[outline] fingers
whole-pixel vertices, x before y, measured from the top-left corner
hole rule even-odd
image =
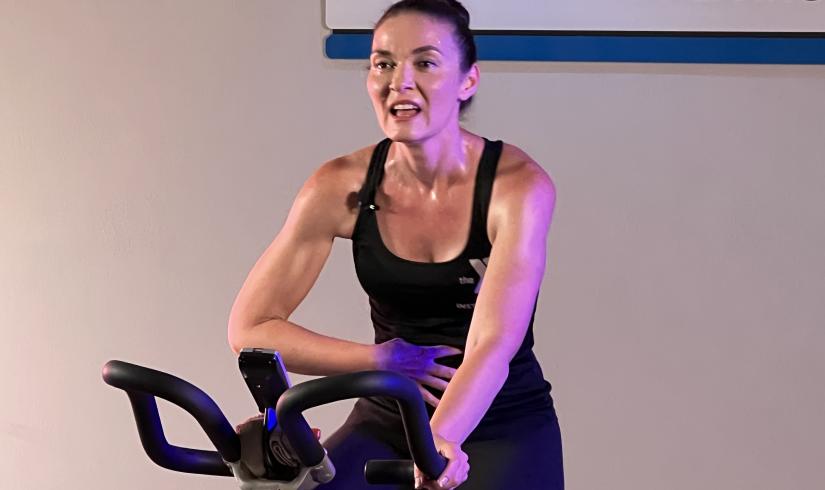
[[[422,485],[424,478],[424,476],[420,469],[419,469],[417,465],[414,465],[414,486],[417,490]]]
[[[435,346],[427,347],[428,353],[434,358],[438,358],[461,354],[464,352],[460,349],[452,346],[441,345],[439,346]]]
[[[456,369],[446,366],[440,365],[442,364],[433,363],[428,370],[428,373],[431,375],[446,379],[450,379],[454,376],[457,371]]]
[[[467,480],[469,472],[469,465],[467,455],[462,451],[448,459],[448,464],[437,480],[429,480],[415,467],[415,488],[426,490],[450,490],[456,488]]]
[[[418,384],[418,387],[424,401],[428,404],[434,407],[438,406],[440,400],[422,386],[422,385]]]
[[[433,376],[425,375],[418,378],[418,382],[436,389],[442,392],[446,391],[448,384],[448,382],[442,379]]]
[[[455,455],[455,459],[449,459],[448,465],[439,477],[434,488],[438,490],[445,489],[452,489],[458,486],[467,480],[469,469],[469,465],[466,454],[462,453]]]

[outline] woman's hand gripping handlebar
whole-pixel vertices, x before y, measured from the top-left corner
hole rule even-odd
[[[416,465],[430,478],[438,478],[448,462],[436,451],[426,411],[417,384],[404,375],[387,371],[367,371],[321,378],[305,382],[288,389],[280,398],[276,406],[277,420],[289,439],[293,449],[303,465],[312,467],[318,465],[325,456],[325,451],[301,416],[301,412],[313,407],[345,399],[374,396],[392,397],[398,403],[410,451]],[[371,483],[408,483],[414,480],[413,460],[391,461],[368,462],[365,469],[367,481]]]

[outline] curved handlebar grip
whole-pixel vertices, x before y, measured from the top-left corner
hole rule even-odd
[[[407,377],[394,372],[384,371],[366,371],[316,379],[302,383],[286,390],[279,399],[276,406],[277,419],[301,462],[307,466],[312,467],[320,463],[325,455],[325,451],[301,416],[301,412],[310,408],[344,399],[374,396],[383,396],[394,398],[399,407],[411,455],[418,466],[428,477],[435,478],[441,474],[447,463],[446,459],[439,454],[434,445],[428,418],[424,403],[417,385]]]
[[[175,471],[223,476],[232,476],[231,470],[223,461],[236,462],[241,459],[240,441],[234,429],[214,401],[204,392],[195,386],[181,379],[163,372],[113,359],[104,365],[102,375],[106,384],[125,390],[131,402],[141,441],[145,451],[152,461],[161,466]],[[217,452],[186,448],[170,445],[165,438],[155,398],[160,397],[182,408],[195,418],[216,448]]]
[[[414,464],[412,460],[368,460],[364,470],[365,478],[368,484],[383,484],[387,485],[394,484],[406,484],[414,480]]]

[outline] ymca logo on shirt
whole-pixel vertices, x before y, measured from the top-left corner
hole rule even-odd
[[[463,285],[468,284],[476,284],[474,291],[476,295],[479,293],[489,260],[489,257],[481,259],[469,259],[469,263],[478,275],[478,279],[471,277],[459,277],[459,283]],[[459,309],[473,309],[475,304],[473,303],[457,303],[456,306]]]

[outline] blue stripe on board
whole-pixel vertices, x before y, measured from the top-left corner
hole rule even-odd
[[[555,35],[479,34],[475,36],[480,60],[519,61],[635,62],[672,63],[790,64],[825,64],[825,32],[822,37],[806,36],[794,37],[762,36],[730,36],[696,35],[682,36],[669,33],[661,35]],[[368,59],[372,34],[364,33],[334,33],[326,38],[325,48],[327,57],[334,59]]]

